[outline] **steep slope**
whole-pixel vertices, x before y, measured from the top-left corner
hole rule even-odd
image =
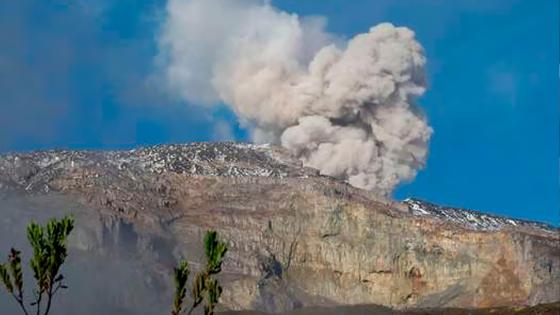
[[[277,312],[308,305],[375,304],[397,307],[481,307],[534,304],[560,301],[560,238],[558,229],[543,224],[493,216],[477,212],[438,206],[417,200],[407,200],[402,203],[386,200],[332,178],[318,175],[317,171],[302,167],[279,148],[231,143],[160,146],[129,151],[106,152],[52,151],[0,156],[0,194],[7,200],[25,200],[39,211],[45,197],[68,200],[83,206],[84,224],[74,242],[74,247],[84,252],[104,249],[108,238],[126,243],[155,277],[167,273],[176,258],[186,257],[195,264],[201,257],[199,241],[206,228],[216,228],[229,241],[231,250],[225,267],[223,304],[230,309],[253,309]]]

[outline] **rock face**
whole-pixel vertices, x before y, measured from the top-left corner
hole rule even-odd
[[[473,211],[443,207],[412,199],[401,203],[383,199],[335,179],[319,175],[315,170],[304,168],[277,147],[230,143],[161,146],[129,151],[108,152],[54,151],[0,156],[0,194],[5,198],[43,198],[49,196],[71,200],[99,216],[102,226],[90,231],[87,225],[73,243],[78,250],[87,251],[100,246],[106,226],[129,242],[139,255],[148,255],[156,274],[166,273],[176,258],[186,257],[195,265],[201,258],[199,241],[207,228],[217,229],[230,245],[223,277],[224,289],[222,304],[229,309],[250,309],[278,312],[310,305],[377,304],[394,307],[485,307],[535,304],[560,301],[560,237],[558,229],[544,224],[493,216]]]

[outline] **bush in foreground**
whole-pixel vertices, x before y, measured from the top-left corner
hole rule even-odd
[[[27,228],[27,237],[33,251],[33,255],[29,262],[35,281],[35,286],[33,290],[34,299],[29,305],[25,301],[21,252],[13,248],[10,251],[7,262],[0,265],[0,280],[10,295],[16,300],[24,314],[29,315],[28,305],[31,309],[35,308],[34,313],[38,315],[45,315],[49,314],[54,296],[62,289],[68,288],[64,283],[64,278],[60,271],[61,267],[67,258],[67,238],[74,226],[74,218],[67,216],[59,220],[51,219],[44,227],[34,222],[30,223]]]
[[[221,268],[224,257],[227,251],[227,247],[226,243],[220,240],[216,231],[209,230],[206,234],[204,240],[204,245],[207,262],[205,268],[196,274],[191,282],[190,295],[192,300],[188,309],[185,306],[188,279],[190,274],[190,268],[186,261],[180,262],[178,266],[174,269],[175,293],[171,315],[179,315],[186,311],[189,315],[205,301],[204,310],[204,314],[209,315],[214,314],[214,310],[219,300],[222,290],[221,286],[215,276],[221,272]]]
[[[68,289],[60,270],[68,255],[67,244],[67,239],[74,227],[74,220],[70,215],[59,219],[50,219],[44,227],[32,221],[27,228],[27,237],[33,251],[33,255],[29,262],[35,282],[33,292],[34,298],[31,303],[26,301],[23,279],[23,272],[21,252],[13,248],[10,251],[7,262],[0,264],[0,280],[7,291],[17,303],[24,314],[48,315],[51,310],[53,298],[61,289]],[[186,296],[190,270],[188,262],[184,261],[180,262],[174,271],[175,294],[172,309],[172,315],[178,315],[185,312],[190,315],[196,309],[204,303],[204,314],[209,315],[214,314],[214,310],[219,301],[222,291],[216,276],[221,270],[224,257],[227,251],[227,244],[220,240],[216,231],[208,230],[204,238],[204,246],[206,257],[206,266],[196,274],[191,282],[190,293],[191,301],[187,308]]]

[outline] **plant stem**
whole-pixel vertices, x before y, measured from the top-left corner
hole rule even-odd
[[[23,302],[23,299],[14,294],[12,294],[15,300],[17,301],[25,315],[29,315],[27,311]]]
[[[191,315],[194,310],[198,305],[198,303],[194,302],[191,307],[187,313],[187,315]]]
[[[36,315],[40,315],[40,309],[41,303],[43,292],[41,291],[40,290],[38,298],[36,302]]]
[[[51,305],[51,303],[53,295],[52,286],[53,286],[53,282],[51,279],[50,282],[47,297],[48,298],[47,303],[47,307],[45,312],[44,315],[47,315],[49,313]]]

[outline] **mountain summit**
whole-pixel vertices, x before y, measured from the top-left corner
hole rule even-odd
[[[558,229],[545,224],[496,216],[475,211],[440,206],[419,200],[392,201],[304,167],[282,149],[274,146],[231,143],[196,143],[184,145],[165,145],[126,151],[46,151],[0,156],[0,212],[11,213],[7,205],[17,205],[28,214],[36,215],[45,209],[70,206],[82,223],[72,244],[75,251],[84,256],[111,252],[111,248],[126,245],[128,255],[135,257],[144,272],[147,289],[161,282],[177,258],[184,257],[195,263],[201,259],[197,241],[207,228],[217,229],[229,242],[231,250],[225,264],[223,305],[229,309],[253,309],[276,312],[312,305],[378,304],[394,307],[486,307],[536,304],[557,301],[560,296],[560,238]],[[8,236],[13,216],[7,215],[2,228]]]

